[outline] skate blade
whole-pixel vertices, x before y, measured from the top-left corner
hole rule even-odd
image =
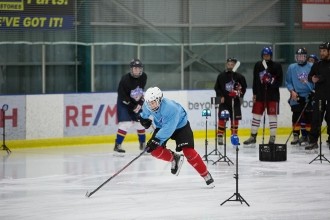
[[[125,153],[116,152],[116,150],[113,154],[113,156],[118,157],[124,157],[125,155]]]
[[[182,155],[180,155],[180,159],[178,163],[178,169],[175,175],[178,176],[182,167],[184,160],[184,156]]]
[[[212,189],[216,187],[215,186],[214,182],[208,185],[207,186],[208,189]]]
[[[208,185],[201,187],[203,189],[211,189],[215,188],[215,186],[214,182],[212,183],[211,183]]]
[[[318,153],[318,149],[305,149],[306,154],[317,154]]]
[[[249,145],[243,144],[243,147],[246,148],[256,148],[256,144],[247,144]]]

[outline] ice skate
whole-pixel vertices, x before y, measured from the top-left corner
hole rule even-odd
[[[307,146],[306,144],[305,150],[311,150],[318,149],[318,145],[315,141],[315,143],[309,143]]]
[[[119,144],[115,143],[114,152],[114,156],[124,156],[126,151],[121,147],[121,144]]]
[[[209,172],[208,173],[207,175],[203,177],[206,183],[206,185],[207,185],[212,188],[214,188],[215,187],[214,182],[214,180]]]
[[[320,148],[319,147],[319,146],[316,142],[314,143],[308,143],[310,144],[306,145],[305,150],[312,150]]]
[[[297,134],[293,134],[293,140],[291,141],[291,145],[297,145],[299,142],[300,144],[299,139],[299,135]]]
[[[218,137],[218,145],[224,145],[224,142],[223,137],[224,136],[220,135]]]
[[[304,146],[308,144],[308,137],[306,136],[301,136],[299,139],[299,144],[300,146]]]
[[[275,141],[276,137],[274,136],[270,136],[268,144],[273,145],[271,144],[275,144]]]
[[[145,142],[141,142],[140,141],[139,146],[140,151],[143,151],[145,149],[146,145],[146,143]]]
[[[250,134],[252,135],[247,140],[243,142],[243,146],[247,148],[255,148],[256,146],[256,136],[258,135],[254,134]]]
[[[171,162],[171,172],[173,175],[177,175],[178,176],[184,160],[184,156],[176,153],[172,152],[173,156],[173,160]]]

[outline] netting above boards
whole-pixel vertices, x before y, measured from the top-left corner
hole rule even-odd
[[[121,42],[144,43],[190,43],[213,42],[260,41],[281,42],[325,40],[329,35],[329,26],[318,26],[318,35],[313,30],[311,24],[303,21],[303,12],[312,10],[303,6],[304,1],[295,1],[279,0],[271,1],[209,0],[172,0],[166,1],[160,0],[23,0],[0,0],[0,41],[42,41],[46,42],[65,41],[90,43],[95,42]],[[320,10],[329,8],[329,3],[325,3]]]

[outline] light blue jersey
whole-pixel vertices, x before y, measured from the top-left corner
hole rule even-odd
[[[159,109],[156,111],[151,111],[148,106],[146,102],[144,102],[140,116],[145,119],[149,118],[151,116],[153,117],[153,121],[156,127],[156,128],[160,128],[155,137],[159,139],[161,144],[162,144],[171,137],[175,130],[183,127],[187,124],[188,120],[187,118],[187,114],[184,108],[178,103],[172,100],[163,97]]]
[[[303,66],[299,65],[296,63],[289,65],[286,76],[286,86],[289,91],[293,90],[301,97],[307,98],[310,93],[314,90],[314,84],[308,81],[308,75],[311,69],[312,64],[308,63]],[[296,103],[291,103],[291,101],[296,102],[292,100],[291,99],[290,104],[291,105],[295,104]]]

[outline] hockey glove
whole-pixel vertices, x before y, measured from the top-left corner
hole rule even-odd
[[[315,91],[314,90],[312,91],[311,92],[308,96],[308,98],[307,96],[308,102],[312,103],[314,100],[315,95]]]
[[[135,113],[139,113],[142,107],[139,103],[138,105],[136,105],[133,109],[134,114]]]
[[[149,153],[156,149],[159,145],[160,147],[160,141],[159,139],[154,137],[155,138],[150,139],[147,143],[146,148],[148,148],[147,152]]]
[[[152,120],[150,119],[145,119],[140,117],[139,120],[141,125],[146,129],[147,129],[151,126],[152,122]]]

